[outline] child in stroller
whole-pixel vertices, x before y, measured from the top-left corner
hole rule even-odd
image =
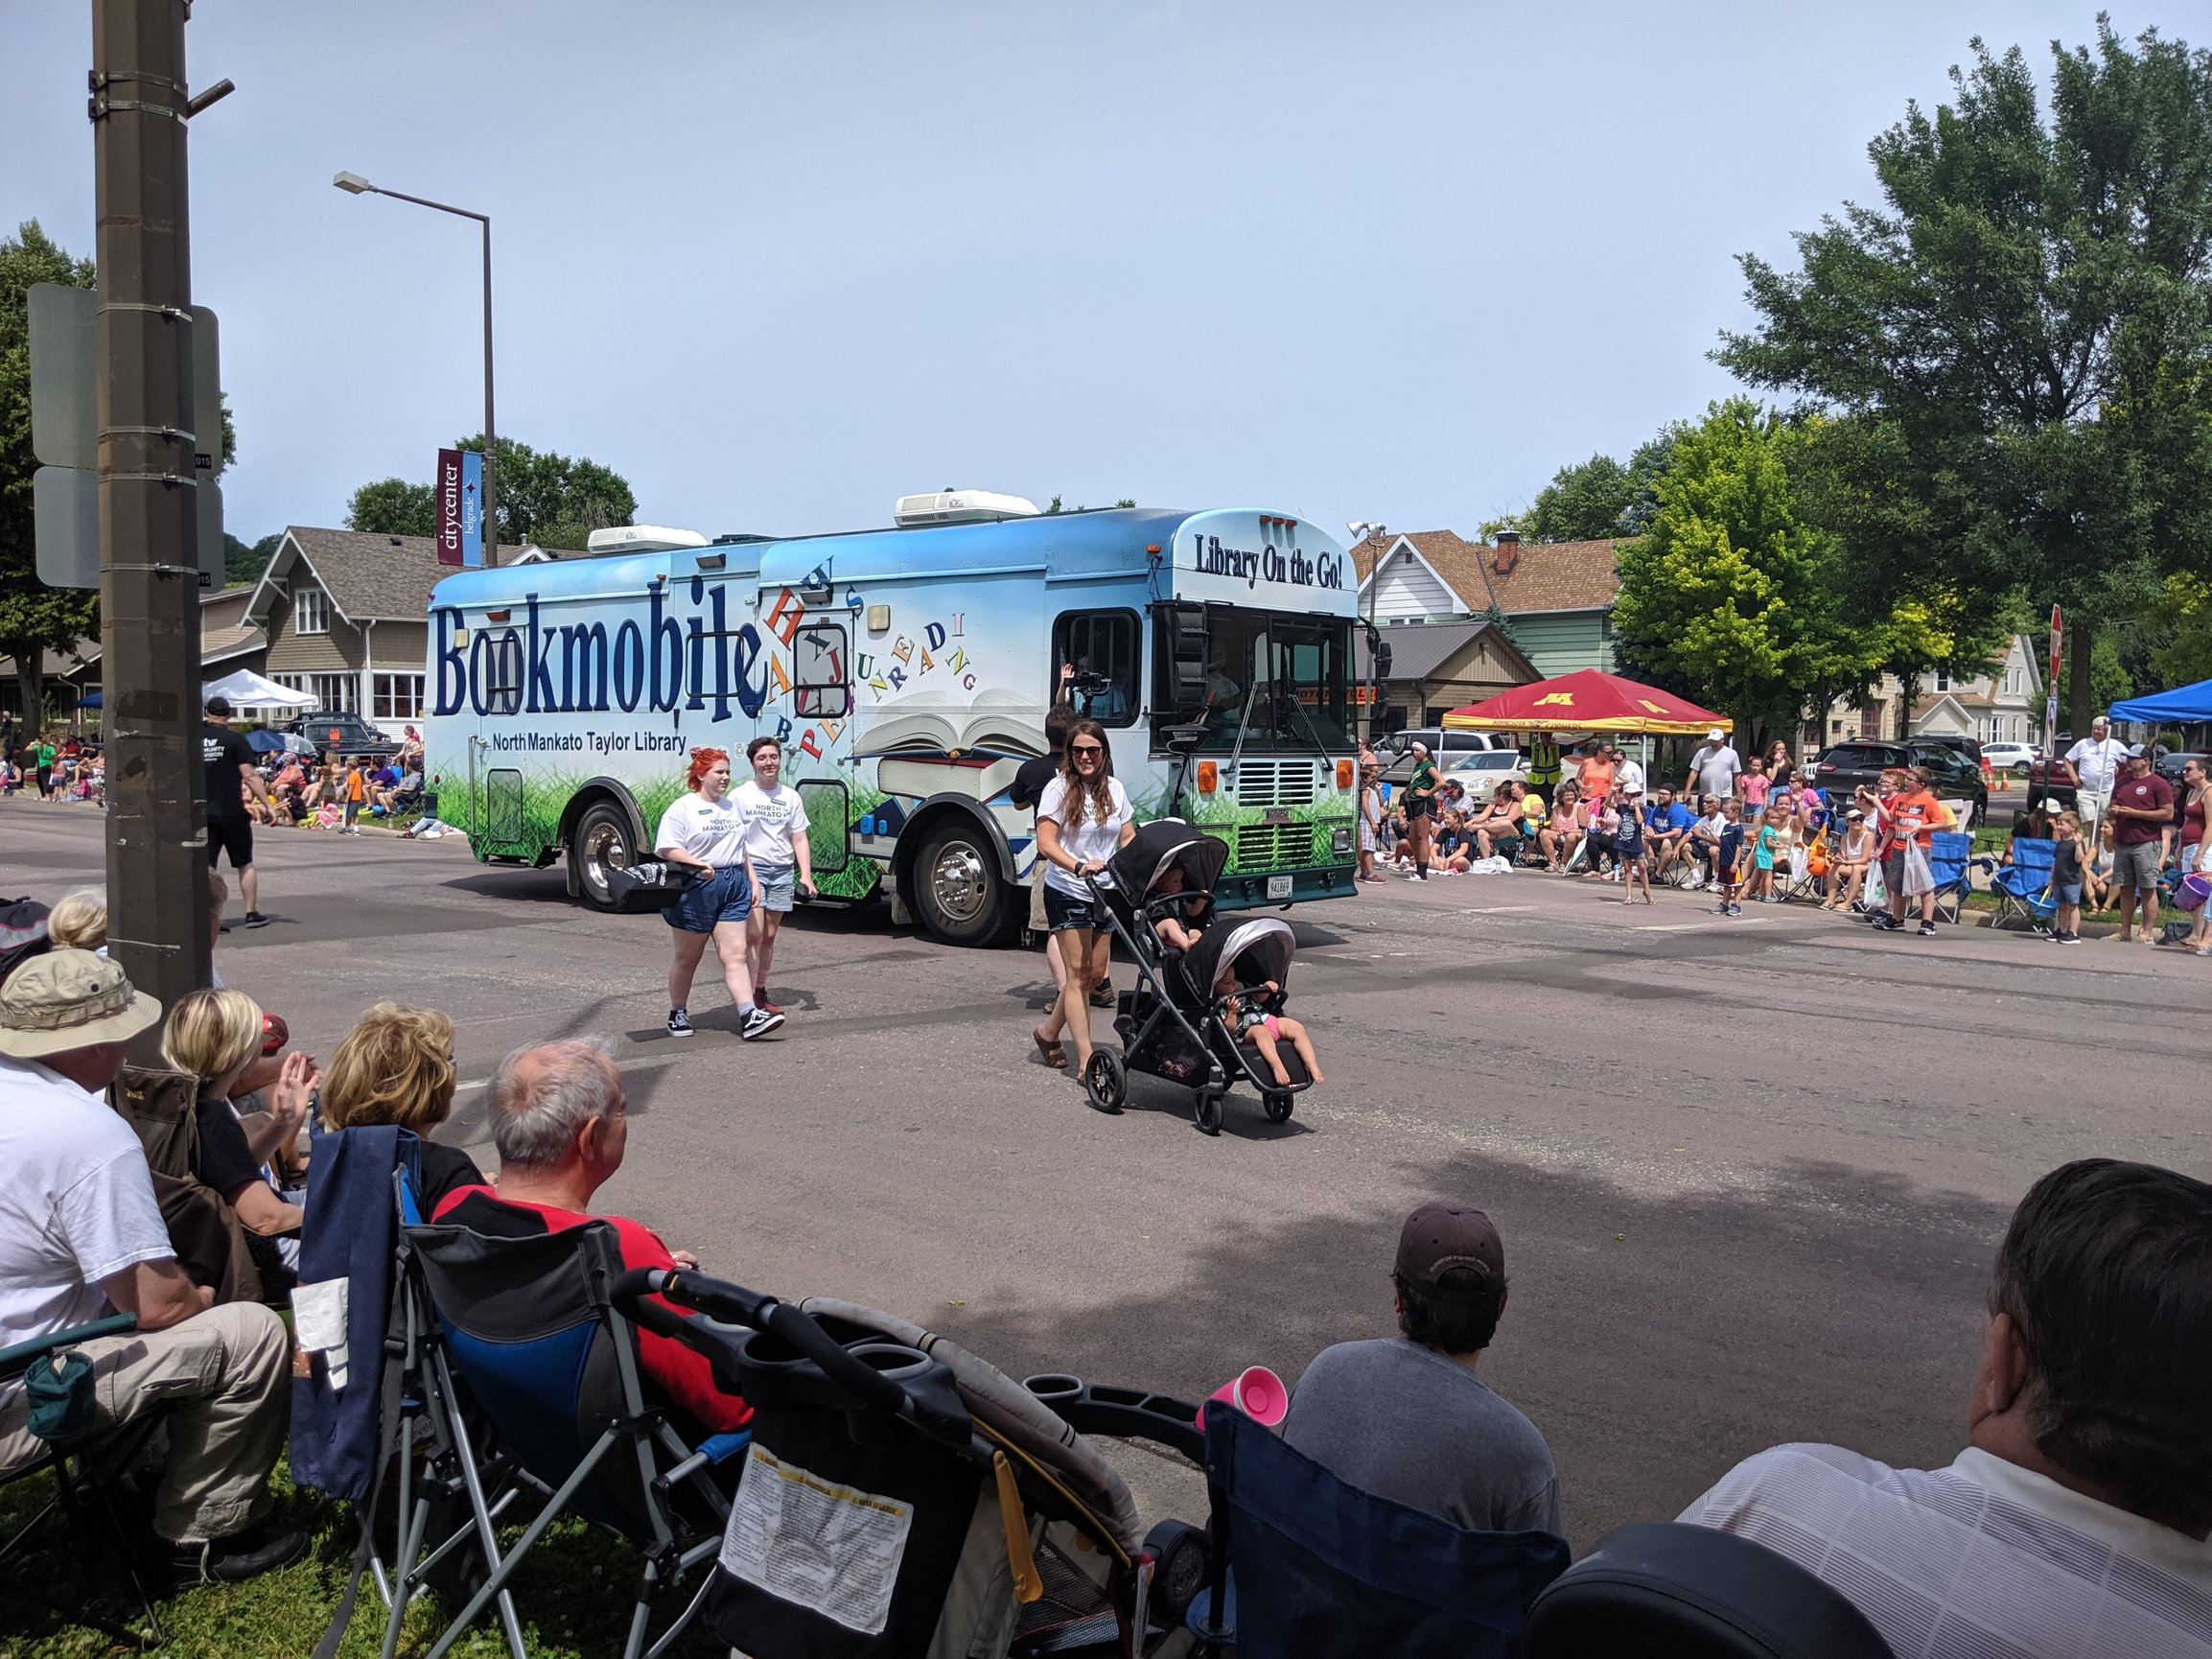
[[[1268,999],[1282,992],[1279,984],[1270,979],[1249,989],[1241,984],[1232,965],[1215,984],[1215,993],[1225,997],[1222,1009],[1241,1041],[1256,1046],[1278,1084],[1288,1087],[1292,1081],[1276,1045],[1288,1038],[1314,1085],[1325,1081],[1306,1028],[1296,1019],[1268,1012]]]

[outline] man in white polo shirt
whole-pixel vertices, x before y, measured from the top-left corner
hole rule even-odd
[[[155,1576],[165,1589],[212,1580],[234,1581],[289,1564],[305,1551],[306,1535],[259,1526],[273,1501],[266,1486],[290,1425],[290,1339],[275,1312],[256,1302],[210,1307],[213,1292],[192,1283],[179,1269],[156,1201],[142,1146],[101,1093],[120,1071],[128,1040],[161,1018],[158,1003],[133,990],[120,966],[86,951],[56,950],[21,965],[0,988],[0,1346],[37,1340],[119,1312],[136,1316],[137,1330],[75,1345],[93,1367],[98,1426],[113,1426],[155,1409],[165,1412],[169,1450],[155,1498],[153,1526],[164,1546]],[[28,1431],[28,1396],[19,1384],[0,1391],[0,1472],[34,1463],[48,1448]]]
[[[2092,720],[2089,737],[2077,741],[2062,757],[2067,767],[2067,781],[2077,785],[2076,812],[2082,823],[2084,843],[2095,846],[2098,824],[2107,809],[2130,746],[2111,736],[2108,718],[2101,714]]]
[[[782,915],[789,913],[798,895],[812,896],[808,820],[800,792],[780,783],[781,745],[776,737],[756,736],[746,747],[754,777],[731,794],[746,820],[744,847],[761,886],[762,899],[749,920],[755,977],[754,1003],[773,1015],[784,1013],[768,999],[767,985],[772,956]]]
[[[1856,1603],[1901,1659],[1981,1659],[1997,1654],[2073,1659],[2206,1659],[2212,1648],[2212,1185],[2156,1166],[2095,1158],[2065,1165],[2037,1181],[2014,1214],[1997,1258],[1968,1411],[1968,1448],[1943,1470],[1895,1469],[1839,1447],[1805,1443],[1773,1448],[1740,1463],[1677,1519],[1739,1533],[1791,1557]]]

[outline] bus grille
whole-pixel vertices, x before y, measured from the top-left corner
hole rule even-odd
[[[1309,822],[1280,824],[1242,825],[1237,828],[1236,868],[1246,871],[1308,865],[1314,862],[1315,826]]]
[[[1304,806],[1314,802],[1316,791],[1316,765],[1309,759],[1246,759],[1239,762],[1236,784],[1238,801],[1244,806]]]

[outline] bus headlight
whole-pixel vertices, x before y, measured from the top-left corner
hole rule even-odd
[[[1350,854],[1353,850],[1354,835],[1351,828],[1337,828],[1332,832],[1331,844],[1333,856],[1340,857]]]

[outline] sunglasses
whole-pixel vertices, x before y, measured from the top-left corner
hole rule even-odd
[[[1071,746],[1070,753],[1078,757],[1095,757],[1104,753],[1103,746],[1096,744]]]

